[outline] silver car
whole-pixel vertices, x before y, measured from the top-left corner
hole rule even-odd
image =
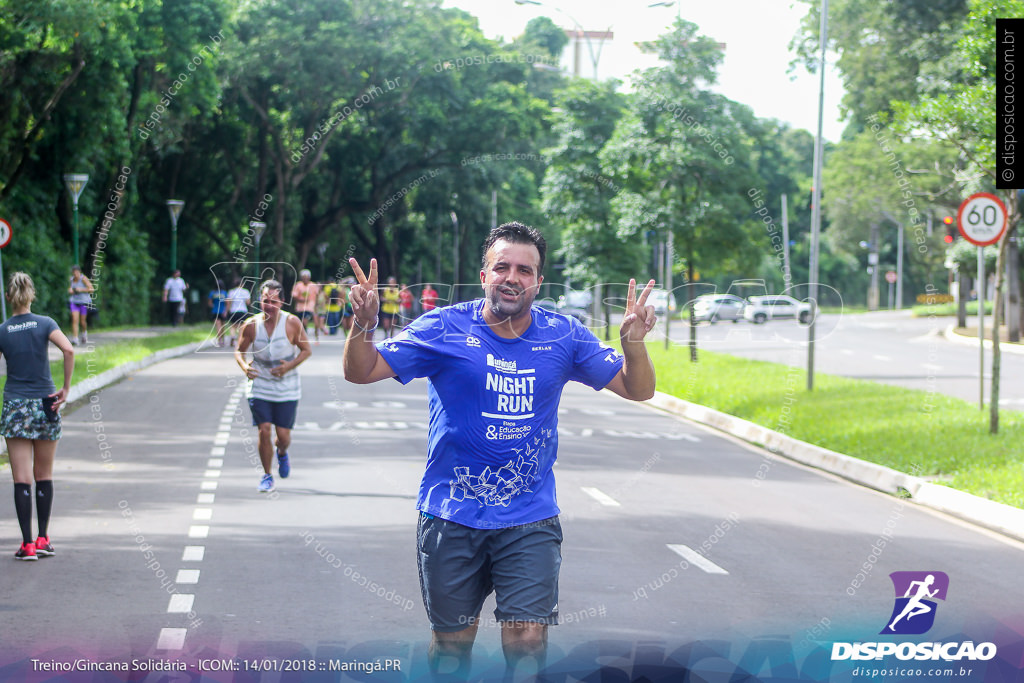
[[[698,296],[693,303],[694,319],[698,321],[706,321],[712,324],[720,320],[728,320],[735,323],[743,318],[743,313],[746,303],[742,298],[731,294],[709,294]]]

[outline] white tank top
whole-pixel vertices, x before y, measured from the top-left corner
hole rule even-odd
[[[279,377],[272,376],[270,370],[282,361],[290,361],[298,355],[298,349],[288,340],[287,331],[288,319],[295,316],[280,310],[276,324],[269,338],[266,329],[264,312],[254,316],[255,339],[250,349],[253,355],[253,365],[259,372],[258,376],[249,382],[247,396],[277,402],[297,400],[301,397],[301,386],[298,370],[294,369]]]

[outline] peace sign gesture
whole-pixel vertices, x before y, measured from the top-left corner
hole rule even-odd
[[[643,290],[639,297],[636,296],[636,279],[630,279],[627,292],[625,313],[620,326],[620,339],[623,344],[643,342],[645,336],[654,327],[656,320],[653,306],[646,305],[647,300],[655,284],[655,280],[651,279]]]
[[[378,278],[377,264],[376,259],[371,259],[369,277],[365,275],[355,258],[350,258],[349,261],[358,283],[350,288],[350,299],[355,320],[363,329],[369,329],[376,326],[376,321],[379,310],[379,300],[377,292]]]

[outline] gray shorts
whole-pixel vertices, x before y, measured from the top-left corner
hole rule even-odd
[[[494,615],[498,622],[523,621],[557,625],[558,577],[561,560],[560,549],[562,533],[558,517],[504,529],[475,529],[420,512],[417,530],[417,552],[421,591],[432,629],[441,632],[460,631],[476,623],[486,597],[494,590],[497,605]]]

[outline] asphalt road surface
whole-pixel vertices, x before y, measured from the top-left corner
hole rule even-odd
[[[375,672],[375,680],[422,679],[429,628],[419,594],[414,548],[416,494],[426,452],[426,384],[388,381],[365,387],[345,383],[340,371],[340,343],[322,343],[302,369],[304,392],[291,451],[293,472],[271,495],[257,493],[260,471],[240,374],[229,354],[214,349],[156,365],[108,389],[67,415],[58,455],[52,536],[56,557],[0,565],[0,680],[128,680],[129,674],[54,674],[69,663],[146,666],[130,680],[367,680],[364,674],[344,670],[371,661],[397,670]],[[784,460],[681,419],[572,384],[563,393],[557,478],[564,536],[559,605],[562,624],[551,629],[549,663],[568,681],[600,666],[635,679],[641,671],[670,677],[690,668],[695,680],[725,680],[739,668],[767,679],[851,680],[849,670],[862,662],[829,662],[833,641],[880,641],[896,597],[889,573],[899,571],[945,572],[951,584],[928,635],[911,639],[993,641],[1001,650],[991,662],[956,662],[974,671],[951,680],[990,680],[997,667],[1019,668],[1024,619],[1019,583],[1024,546],[943,516]],[[500,640],[491,597],[484,608],[474,661],[474,679],[501,674]],[[11,508],[0,520],[0,535],[13,555],[19,536]],[[151,669],[171,662],[187,668],[176,676]]]

